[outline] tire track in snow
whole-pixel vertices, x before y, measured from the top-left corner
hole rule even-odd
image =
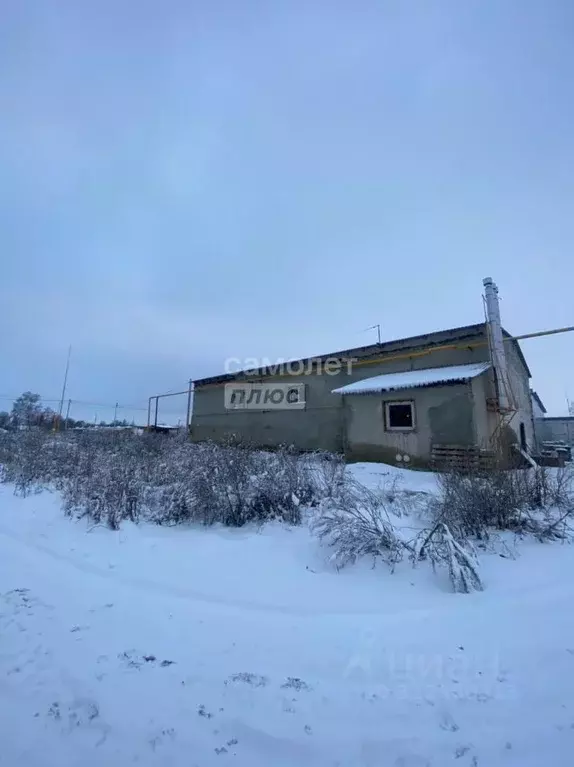
[[[344,617],[348,615],[358,616],[393,617],[393,614],[387,614],[376,610],[368,611],[363,609],[353,610],[318,610],[314,607],[304,608],[292,608],[268,603],[237,599],[229,599],[215,595],[211,595],[192,589],[178,587],[139,577],[123,576],[114,571],[110,571],[63,554],[35,541],[26,540],[0,524],[0,535],[20,544],[24,548],[35,551],[84,573],[150,593],[227,608],[231,610],[272,613],[298,617]],[[426,618],[433,612],[427,609],[411,610],[412,617]],[[404,611],[395,615],[398,620],[406,615]]]
[[[409,620],[416,621],[448,615],[455,611],[459,614],[463,611],[479,618],[483,605],[480,594],[464,595],[464,604],[460,600],[460,595],[452,594],[453,601],[443,607],[435,605],[430,609],[419,608],[389,612],[362,609],[352,610],[319,610],[315,607],[303,608],[293,608],[270,603],[228,598],[207,594],[197,590],[159,583],[153,580],[139,577],[123,576],[114,571],[106,570],[96,565],[92,565],[56,551],[35,541],[27,540],[0,524],[0,535],[18,543],[25,548],[39,552],[76,570],[150,594],[197,602],[207,605],[222,607],[232,611],[248,611],[298,617],[331,617],[335,618],[350,616],[382,619],[386,622],[399,623]],[[542,587],[530,590],[523,597],[515,594],[496,595],[497,607],[501,610],[507,609],[508,605],[532,604],[535,593],[537,603],[562,602],[570,596],[568,588],[559,591],[554,588]]]

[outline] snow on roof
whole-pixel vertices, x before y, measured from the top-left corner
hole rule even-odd
[[[432,386],[444,383],[469,380],[484,373],[491,365],[487,362],[471,364],[414,370],[375,376],[332,390],[332,393],[348,395],[353,394],[367,394],[388,391]]]

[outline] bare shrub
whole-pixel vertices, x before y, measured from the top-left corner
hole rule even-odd
[[[379,558],[393,566],[402,558],[405,547],[398,535],[391,520],[392,511],[384,494],[374,492],[348,479],[340,489],[339,495],[324,500],[312,524],[312,528],[319,538],[333,550],[329,560],[339,567],[354,563],[358,559],[364,556]]]
[[[7,476],[6,472],[11,462],[14,451],[14,444],[15,440],[13,432],[4,429],[0,429],[0,482],[8,482]]]
[[[0,468],[2,481],[14,484],[16,493],[25,494],[48,486],[61,492],[65,514],[79,518],[85,517],[116,530],[124,520],[148,519],[159,524],[178,524],[189,522],[235,526],[278,519],[294,525],[301,521],[301,507],[318,503],[326,490],[327,482],[323,482],[315,471],[318,460],[313,456],[302,456],[287,447],[268,454],[245,446],[190,443],[188,439],[152,434],[140,435],[114,430],[91,430],[53,434],[31,429],[12,433],[0,432]]]
[[[47,451],[48,439],[46,433],[38,429],[31,429],[7,434],[3,433],[2,482],[13,484],[15,494],[25,497],[31,493],[40,492],[47,483],[47,478],[49,459]]]
[[[497,470],[487,473],[460,473],[452,472],[439,475],[439,495],[431,505],[431,511],[434,521],[445,523],[458,541],[472,538],[485,541],[495,531],[509,530],[519,534],[532,533],[541,539],[564,538],[570,535],[574,511],[573,475],[571,468],[552,470],[542,467],[528,469],[508,470]]]
[[[540,493],[543,506],[564,509],[574,506],[574,463],[570,463],[562,467],[551,470],[545,469],[541,470],[542,475],[539,480],[541,487]]]
[[[309,462],[309,469],[311,477],[311,482],[314,489],[313,495],[317,498],[322,499],[339,497],[346,486],[348,481],[346,474],[346,466],[342,455],[319,453],[313,453]]]
[[[446,568],[454,591],[466,593],[482,589],[478,560],[472,544],[456,540],[444,522],[438,522],[430,528],[420,530],[412,540],[405,537],[406,528],[398,529],[397,524],[399,518],[415,510],[418,505],[418,498],[402,491],[394,480],[377,491],[370,490],[347,477],[340,486],[340,494],[324,499],[312,523],[312,529],[331,550],[330,561],[338,568],[354,563],[364,556],[382,560],[392,568],[407,555],[414,566],[421,561],[428,561],[436,571],[438,566]]]
[[[307,476],[305,464],[295,455],[287,451],[265,454],[242,447],[209,445],[205,446],[201,461],[197,462],[190,477],[189,493],[193,520],[208,524],[216,522],[238,527],[250,522],[261,522],[271,519],[280,519],[293,524],[299,523],[301,501],[309,502],[312,494],[312,488]]]
[[[145,485],[144,474],[145,464],[133,449],[133,441],[116,434],[103,444],[97,436],[94,441],[82,438],[78,447],[69,451],[74,457],[65,473],[55,483],[62,494],[65,513],[79,517],[88,517],[98,524],[105,524],[112,529],[118,529],[123,520],[137,521],[142,511],[142,498]]]
[[[490,529],[509,529],[517,524],[522,500],[518,496],[512,473],[499,471],[489,475],[449,472],[438,476],[439,495],[436,501],[431,504],[435,520],[445,523],[458,539],[473,537],[480,539],[488,537]]]
[[[411,552],[411,559],[414,565],[423,560],[429,560],[435,570],[438,566],[447,567],[452,587],[455,592],[466,593],[483,589],[478,559],[474,547],[470,541],[463,542],[455,540],[448,526],[443,522],[439,522],[429,530],[423,530],[415,540]]]

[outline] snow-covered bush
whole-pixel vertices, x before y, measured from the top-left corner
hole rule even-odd
[[[0,441],[1,480],[5,483],[13,484],[16,494],[24,496],[34,492],[40,492],[47,481],[46,477],[50,464],[50,460],[46,447],[48,438],[44,432],[38,429],[32,429],[9,433],[2,433]]]
[[[483,589],[478,559],[474,546],[469,540],[463,541],[455,540],[448,526],[443,522],[439,522],[429,530],[423,530],[416,538],[410,552],[411,560],[415,566],[420,561],[429,560],[435,570],[439,565],[447,568],[452,587],[455,592],[466,593]]]
[[[123,520],[137,521],[141,510],[141,501],[143,489],[141,474],[141,468],[131,456],[110,453],[99,456],[100,460],[91,463],[82,455],[78,467],[78,472],[71,477],[59,482],[64,504],[64,509],[67,514],[81,517],[87,516],[97,523],[104,523],[112,529],[118,529]]]
[[[115,430],[94,430],[51,434],[37,430],[0,434],[0,461],[2,481],[13,483],[17,492],[25,493],[51,486],[61,492],[65,512],[72,516],[88,518],[117,530],[123,520],[149,519],[159,524],[177,524],[187,522],[240,526],[250,522],[260,523],[270,519],[280,519],[292,524],[300,523],[302,506],[315,505],[326,495],[332,494],[342,465],[340,460],[327,461],[324,457],[302,456],[287,448],[265,453],[245,446],[190,443],[188,439],[154,434],[139,435]]]
[[[457,541],[471,538],[486,540],[493,531],[509,530],[518,533],[532,533],[543,539],[547,538],[566,537],[570,534],[570,524],[574,518],[574,483],[571,469],[550,469],[540,467],[531,469],[501,470],[475,474],[451,472],[439,475],[439,495],[430,506],[434,522],[446,524]]]
[[[398,536],[392,520],[394,513],[384,492],[375,492],[355,482],[348,481],[340,485],[338,494],[324,499],[312,522],[312,529],[317,535],[332,551],[330,559],[337,567],[342,567],[364,556],[380,558],[392,566],[402,559],[405,549],[404,544]]]
[[[301,505],[312,503],[316,493],[307,459],[287,450],[265,453],[243,447],[209,444],[198,446],[195,451],[184,450],[192,460],[186,468],[185,474],[178,473],[172,477],[172,482],[165,485],[153,501],[155,520],[162,524],[190,521],[208,524],[218,522],[231,526],[241,526],[249,522],[262,522],[276,517],[295,525],[301,520]]]
[[[349,483],[349,479],[346,473],[346,467],[343,456],[334,454],[316,453],[309,465],[310,479],[313,490],[313,494],[320,499],[337,498],[345,489]]]
[[[433,568],[443,567],[447,569],[454,591],[467,593],[482,588],[477,557],[471,544],[455,540],[446,524],[438,523],[429,528],[423,529],[413,538],[407,535],[409,528],[399,526],[405,514],[415,511],[416,501],[392,482],[378,491],[372,491],[361,485],[347,480],[340,486],[338,495],[324,498],[312,522],[312,529],[331,551],[329,560],[338,568],[354,563],[359,559],[366,556],[382,560],[392,568],[406,556],[415,567],[421,561],[429,561]]]

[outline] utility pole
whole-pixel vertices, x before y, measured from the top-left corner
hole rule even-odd
[[[59,407],[55,430],[59,429],[59,425],[61,420],[68,377],[69,368],[71,353],[71,344],[68,349],[68,353],[67,358],[64,378],[62,392]]]
[[[70,398],[68,401],[66,414],[65,425],[64,427],[67,431],[68,425],[69,415],[70,411],[71,403],[72,402]]]
[[[187,405],[186,428],[187,433],[189,433],[190,427],[191,406],[192,394],[192,388],[193,382],[190,378],[189,383]]]
[[[157,428],[158,422],[158,414],[159,396],[155,396],[155,411],[154,424],[155,428]]]
[[[114,416],[114,423],[116,423],[117,419],[118,402],[115,403]]]

